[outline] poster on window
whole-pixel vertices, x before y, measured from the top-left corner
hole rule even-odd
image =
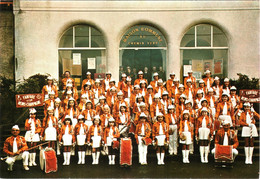
[[[197,60],[193,59],[192,62],[192,68],[193,72],[203,72],[203,60]]]
[[[188,71],[192,70],[192,65],[183,65],[183,75],[184,77],[188,76]]]
[[[213,70],[213,60],[203,60],[204,64],[204,72],[208,70],[211,71],[212,74]]]
[[[81,65],[81,53],[73,53],[73,65]]]
[[[88,58],[88,69],[96,69],[96,58]]]
[[[222,74],[223,72],[223,59],[215,59],[214,62],[214,74]]]

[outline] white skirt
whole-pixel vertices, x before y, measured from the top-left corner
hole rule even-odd
[[[186,138],[186,140],[184,141],[180,140],[180,143],[187,145],[188,145],[192,144],[191,135],[191,133],[189,132],[182,132],[182,134],[184,134]]]
[[[71,146],[72,144],[72,135],[68,134],[66,134],[62,136],[63,144],[65,146]]]
[[[56,141],[57,137],[57,132],[55,128],[53,127],[47,127],[45,130],[45,140],[48,141]]]
[[[81,146],[85,145],[86,135],[77,135],[77,145]]]
[[[252,131],[252,137],[258,137],[258,134],[257,129],[255,125],[254,124],[252,128],[247,126],[243,126],[242,131],[242,132],[241,136],[244,137],[250,137],[251,135],[251,129]]]
[[[31,132],[32,131],[26,131],[25,138],[26,141],[29,142],[39,142],[40,140],[39,134],[37,132],[36,134]]]
[[[164,135],[158,135],[160,136],[156,136],[157,141],[157,145],[160,146],[164,146],[164,144],[166,136]]]
[[[92,148],[99,148],[100,147],[101,137],[102,136],[93,136],[91,137],[92,141]]]
[[[209,135],[210,131],[210,129],[206,128],[199,128],[199,132],[198,130],[199,134],[199,140],[208,140]]]
[[[86,120],[85,123],[88,127],[89,128],[91,128],[89,127],[93,125],[93,122],[90,120]]]

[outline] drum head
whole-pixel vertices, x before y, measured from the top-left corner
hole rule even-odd
[[[40,150],[39,158],[40,166],[41,170],[44,170],[45,165],[45,161],[44,154],[45,150],[43,149]]]

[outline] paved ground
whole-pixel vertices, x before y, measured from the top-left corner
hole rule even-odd
[[[254,165],[245,165],[242,157],[238,156],[232,168],[215,168],[212,156],[208,159],[211,161],[207,164],[200,163],[198,154],[190,157],[191,164],[183,164],[180,156],[167,156],[164,166],[158,166],[156,159],[155,154],[149,154],[147,166],[141,166],[138,162],[138,156],[134,154],[133,161],[133,166],[128,168],[120,167],[118,164],[118,156],[117,159],[117,164],[114,166],[108,166],[107,156],[101,156],[100,165],[91,165],[92,160],[90,156],[87,156],[85,165],[77,165],[77,158],[72,156],[71,165],[69,166],[62,166],[63,158],[60,156],[58,156],[58,171],[55,173],[46,174],[42,171],[41,171],[39,166],[33,167],[30,168],[30,171],[25,171],[23,170],[21,161],[17,161],[17,162],[14,166],[14,171],[9,173],[6,169],[7,165],[2,161],[0,164],[0,177],[3,178],[259,178],[259,159],[254,158]]]

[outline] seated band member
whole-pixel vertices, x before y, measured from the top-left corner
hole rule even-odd
[[[3,150],[8,156],[5,162],[8,164],[8,171],[12,171],[13,169],[13,164],[14,164],[16,160],[20,160],[23,159],[23,166],[25,170],[29,170],[28,166],[29,152],[25,150],[28,150],[28,147],[24,137],[20,136],[19,137],[20,130],[18,126],[19,125],[14,125],[11,132],[12,134],[12,136],[7,138],[4,143],[4,147]]]
[[[217,132],[215,136],[215,145],[221,145],[228,146],[232,146],[233,148],[232,150],[233,160],[235,160],[235,158],[238,154],[237,148],[239,144],[237,136],[235,133],[235,131],[230,129],[230,121],[228,120],[224,120],[222,123],[223,128],[222,128],[219,130]],[[215,154],[215,148],[211,150],[212,154]]]

